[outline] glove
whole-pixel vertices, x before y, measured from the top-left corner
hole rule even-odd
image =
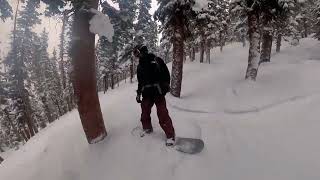
[[[137,94],[136,99],[137,103],[141,103],[142,102],[141,99],[141,95]]]

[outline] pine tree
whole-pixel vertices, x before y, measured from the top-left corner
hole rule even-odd
[[[3,21],[7,18],[12,17],[12,9],[10,5],[7,0],[0,0],[0,19],[4,20]]]
[[[11,45],[11,49],[6,59],[6,67],[7,65],[9,70],[8,72],[9,76],[8,79],[10,83],[12,107],[11,110],[15,112],[15,117],[19,123],[24,132],[27,140],[36,133],[38,132],[34,119],[32,118],[33,114],[32,113],[33,111],[31,107],[30,98],[28,83],[29,78],[28,74],[29,68],[28,66],[31,62],[33,56],[33,52],[34,46],[33,41],[35,38],[35,33],[31,31],[34,25],[40,23],[39,14],[36,10],[39,6],[39,2],[35,0],[30,0],[26,2],[23,10],[19,13],[19,17],[17,19],[17,23],[13,31],[13,37]],[[27,128],[23,127],[27,124]]]
[[[315,27],[315,33],[316,31],[315,37],[320,40],[320,0],[318,0],[315,2],[315,6],[313,11],[315,16],[317,17],[317,20],[314,25]]]
[[[166,31],[166,34],[169,36],[170,40],[173,44],[173,56],[171,88],[171,94],[176,97],[180,97],[181,93],[182,78],[183,70],[183,64],[185,55],[184,54],[184,43],[189,33],[187,28],[190,22],[190,18],[193,14],[192,6],[194,5],[194,0],[176,0],[172,1],[166,0],[162,1],[158,0],[159,4],[159,7],[155,13],[155,18],[161,22],[163,27],[162,28],[163,31]]]
[[[316,8],[316,1],[314,0],[307,0],[298,4],[299,8],[298,15],[296,16],[299,28],[298,28],[301,34],[301,37],[305,38],[308,37],[309,34],[311,34],[313,25],[316,21],[316,17],[314,15],[313,10],[315,6]]]
[[[248,66],[246,74],[246,79],[252,80],[256,80],[257,75],[259,66],[260,50],[260,24],[262,21],[262,58],[263,60],[267,59],[267,62],[270,56],[272,41],[272,33],[270,32],[272,29],[270,24],[272,19],[273,13],[276,12],[276,13],[284,11],[289,10],[295,6],[295,0],[272,0],[268,1],[260,0],[232,0],[231,3],[231,12],[244,14],[247,16],[248,26],[248,31],[250,44],[248,62]]]
[[[259,19],[261,12],[259,11],[260,7],[260,3],[258,3],[258,0],[233,0],[231,3],[231,9],[233,13],[241,13],[246,14],[246,15],[248,19],[248,30],[250,46],[249,48],[248,67],[247,69],[245,78],[251,80],[256,80],[259,65],[260,51],[260,44]]]
[[[64,112],[62,112],[63,101],[63,96],[61,96],[62,92],[62,87],[56,64],[57,63],[56,58],[56,52],[54,52],[54,56],[51,60],[47,51],[48,45],[48,34],[44,29],[39,39],[39,43],[36,47],[36,56],[32,64],[33,66],[33,77],[39,101],[43,104],[40,105],[44,111],[46,118],[46,122],[41,122],[43,128],[47,122],[52,123],[58,116],[62,116]]]
[[[107,135],[102,115],[96,87],[96,82],[95,47],[95,35],[89,31],[89,21],[92,15],[82,9],[91,9],[92,8],[97,9],[99,1],[97,0],[84,0],[82,1],[71,1],[72,8],[74,9],[74,17],[72,29],[72,44],[71,53],[73,68],[72,77],[73,75],[73,86],[77,99],[78,109],[85,134],[89,143],[95,143],[104,139]],[[60,9],[65,7],[67,1],[59,0],[43,1],[49,5],[49,11],[61,13]]]
[[[151,7],[151,0],[141,0],[138,6],[139,6],[139,14],[137,18],[138,22],[135,26],[136,35],[135,33],[135,43],[140,44],[145,44],[151,51],[155,51],[156,50],[157,38],[157,25],[155,21],[153,21],[152,17],[149,12],[149,11]]]

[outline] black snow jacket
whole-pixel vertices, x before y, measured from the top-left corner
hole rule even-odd
[[[170,74],[168,69],[166,65],[162,59],[154,55],[155,54],[148,53],[139,58],[139,64],[137,70],[138,88],[137,92],[140,96],[142,94],[143,97],[148,97],[163,96],[168,92],[170,91]]]

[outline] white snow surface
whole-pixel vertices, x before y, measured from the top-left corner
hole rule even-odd
[[[95,9],[91,8],[90,11],[90,12],[95,14],[89,22],[90,26],[89,28],[90,32],[95,33],[93,34],[98,34],[99,36],[103,36],[107,38],[110,42],[112,42],[112,38],[114,34],[114,30],[110,20],[108,16],[107,16],[101,12]]]
[[[181,100],[167,95],[168,108],[178,136],[203,138],[206,146],[201,153],[194,155],[183,154],[165,146],[165,137],[159,125],[154,108],[152,116],[154,128],[154,133],[141,138],[132,135],[132,130],[139,125],[140,107],[135,101],[135,91],[137,84],[122,84],[119,88],[100,95],[101,104],[105,122],[108,130],[108,137],[98,144],[88,145],[81,126],[78,112],[74,111],[64,116],[38,134],[19,150],[10,154],[0,166],[0,180],[7,180],[149,180],[231,180],[235,179],[242,180],[314,180],[320,178],[320,144],[318,138],[320,134],[320,82],[320,43],[312,39],[302,39],[299,46],[292,47],[287,44],[279,54],[272,53],[272,63],[260,65],[257,82],[243,81],[247,64],[248,49],[237,43],[228,45],[221,54],[218,49],[212,51],[212,64],[201,64],[197,62],[187,62],[184,67],[183,90]]]
[[[204,10],[208,9],[208,4],[209,4],[208,0],[196,0],[195,3],[196,4],[192,7],[194,11],[198,12]]]

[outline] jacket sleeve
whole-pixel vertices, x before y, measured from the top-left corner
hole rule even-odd
[[[137,94],[140,95],[142,94],[142,74],[140,65],[138,65],[137,70],[137,75],[138,85]]]

